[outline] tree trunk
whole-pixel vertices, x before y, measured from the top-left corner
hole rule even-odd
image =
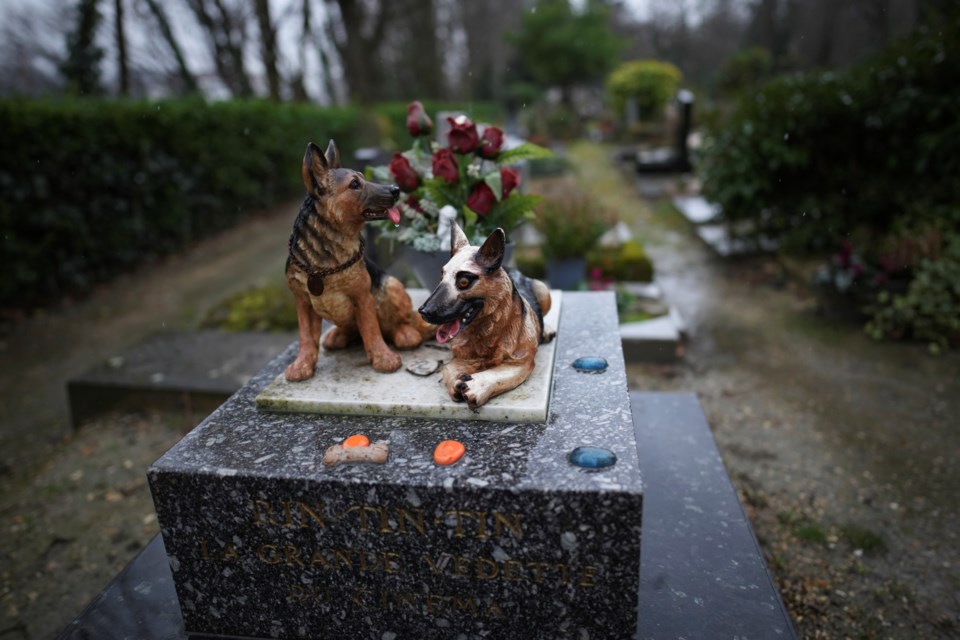
[[[385,27],[385,9],[382,5],[378,6],[377,14],[373,17],[373,26],[370,37],[363,34],[367,7],[364,3],[353,0],[336,0],[341,16],[346,37],[343,43],[334,39],[334,43],[340,54],[351,99],[362,104],[369,104],[375,100],[375,89],[379,84],[381,74],[379,50]]]
[[[301,7],[301,35],[299,45],[297,48],[298,70],[291,79],[290,84],[293,102],[306,102],[310,100],[304,81],[306,73],[307,55],[308,45],[313,41],[311,21],[310,0],[302,0]]]
[[[220,0],[213,0],[219,15],[219,24],[210,11],[205,0],[188,0],[188,4],[194,12],[200,25],[206,32],[212,47],[214,63],[218,74],[234,97],[249,97],[253,92],[243,64],[242,52],[234,42],[231,30],[231,21],[228,13]]]
[[[181,48],[171,28],[166,15],[162,7],[156,0],[145,0],[146,4],[156,20],[160,29],[161,34],[174,56],[178,67],[178,73],[183,84],[186,93],[198,93],[198,85],[195,77],[187,65]]]
[[[124,5],[123,0],[115,0],[115,35],[117,51],[117,58],[119,82],[119,95],[124,96],[129,95],[129,75],[128,60],[126,44],[126,36],[124,22]]]
[[[266,72],[269,95],[272,100],[279,102],[281,98],[280,93],[280,77],[277,66],[276,33],[270,14],[269,0],[254,0],[255,11],[260,33],[260,37],[262,60]],[[300,47],[305,46],[302,41]]]

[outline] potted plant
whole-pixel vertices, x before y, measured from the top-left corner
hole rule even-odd
[[[534,224],[543,237],[542,251],[546,260],[546,275],[550,286],[562,289],[573,289],[586,278],[586,256],[595,247],[611,221],[611,216],[599,205],[581,192],[568,192],[547,197],[537,206]]]
[[[477,125],[464,115],[448,119],[450,126],[446,146],[429,140],[434,126],[419,101],[408,104],[407,128],[414,141],[412,148],[395,154],[388,166],[368,167],[366,176],[377,181],[396,183],[403,193],[398,205],[402,215],[400,226],[382,225],[382,237],[392,238],[408,247],[408,256],[415,274],[425,288],[433,289],[439,279],[440,268],[449,259],[450,225],[456,219],[472,244],[480,244],[495,228],[502,227],[507,234],[532,217],[533,207],[541,198],[520,192],[520,171],[513,165],[522,160],[552,156],[552,152],[529,142],[510,149],[504,149],[504,133],[498,127]]]

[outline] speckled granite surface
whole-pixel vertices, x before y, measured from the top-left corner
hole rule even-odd
[[[546,423],[493,425],[477,421],[268,413],[255,409],[254,398],[294,357],[292,346],[156,463],[148,473],[187,631],[236,636],[302,638],[591,638],[632,638],[636,626],[642,488],[613,295],[609,293],[566,293],[556,347],[554,390]],[[390,457],[385,465],[323,467],[320,461],[327,447],[356,432],[390,443]],[[566,457],[573,448],[586,445],[606,447],[617,454],[616,466],[593,472],[571,466]],[[464,442],[468,454],[452,467],[437,467],[431,459],[435,445],[446,438]],[[569,367],[574,358],[587,355],[605,357],[611,366],[604,374],[581,374]]]
[[[281,372],[256,398],[257,407],[267,410],[329,414],[372,415],[478,420],[502,422],[545,422],[547,415],[556,345],[554,341],[540,346],[537,352],[535,368],[530,377],[514,390],[492,399],[478,411],[472,411],[466,404],[451,402],[439,370],[427,377],[416,376],[405,369],[413,361],[451,361],[451,351],[432,340],[415,350],[399,351],[405,366],[392,374],[376,373],[368,364],[362,347],[330,352],[321,349],[314,377],[302,382],[287,382]],[[556,290],[551,292],[553,306],[545,318],[545,326],[556,329],[564,293]],[[409,290],[410,295],[416,308],[426,300],[428,292],[424,290]]]

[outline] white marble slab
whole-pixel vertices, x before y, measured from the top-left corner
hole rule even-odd
[[[406,371],[407,364],[419,360],[440,360],[446,363],[453,358],[450,350],[431,340],[414,351],[399,351],[404,363],[400,370],[386,374],[375,372],[368,364],[361,346],[333,352],[321,350],[314,377],[306,381],[294,383],[287,382],[281,374],[256,397],[257,408],[274,411],[344,415],[378,415],[429,418],[449,418],[501,422],[545,422],[548,412],[553,373],[556,340],[539,347],[534,371],[528,379],[517,388],[493,399],[477,410],[472,410],[464,403],[456,403],[451,400],[443,384],[441,370],[425,378]],[[544,321],[547,328],[557,328],[562,297],[562,291],[551,290],[552,306]],[[426,299],[428,291],[412,288],[409,292],[416,309]]]

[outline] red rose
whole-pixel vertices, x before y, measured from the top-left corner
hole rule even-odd
[[[395,178],[397,184],[402,191],[409,192],[416,190],[420,184],[420,178],[416,171],[407,159],[401,153],[395,153],[388,167],[390,172]]]
[[[479,144],[478,155],[487,159],[495,159],[499,154],[500,149],[503,143],[503,131],[496,127],[490,126],[485,129]]]
[[[511,167],[501,167],[500,172],[502,188],[502,198],[507,198],[512,190],[520,185],[520,175],[518,171]]]
[[[418,137],[424,135],[428,135],[432,132],[433,124],[420,101],[413,101],[407,105],[407,113],[406,126],[409,133],[412,137]]]
[[[459,170],[455,156],[449,148],[441,148],[435,152],[432,158],[432,169],[434,177],[441,178],[450,183],[456,183],[459,179]]]
[[[464,154],[472,152],[477,146],[479,142],[479,138],[475,124],[470,121],[466,116],[461,115],[456,118],[448,118],[451,128],[447,135],[450,148],[457,153]]]
[[[493,192],[489,186],[484,182],[479,182],[473,189],[467,201],[467,206],[476,213],[484,215],[488,213],[493,206],[496,200]]]

